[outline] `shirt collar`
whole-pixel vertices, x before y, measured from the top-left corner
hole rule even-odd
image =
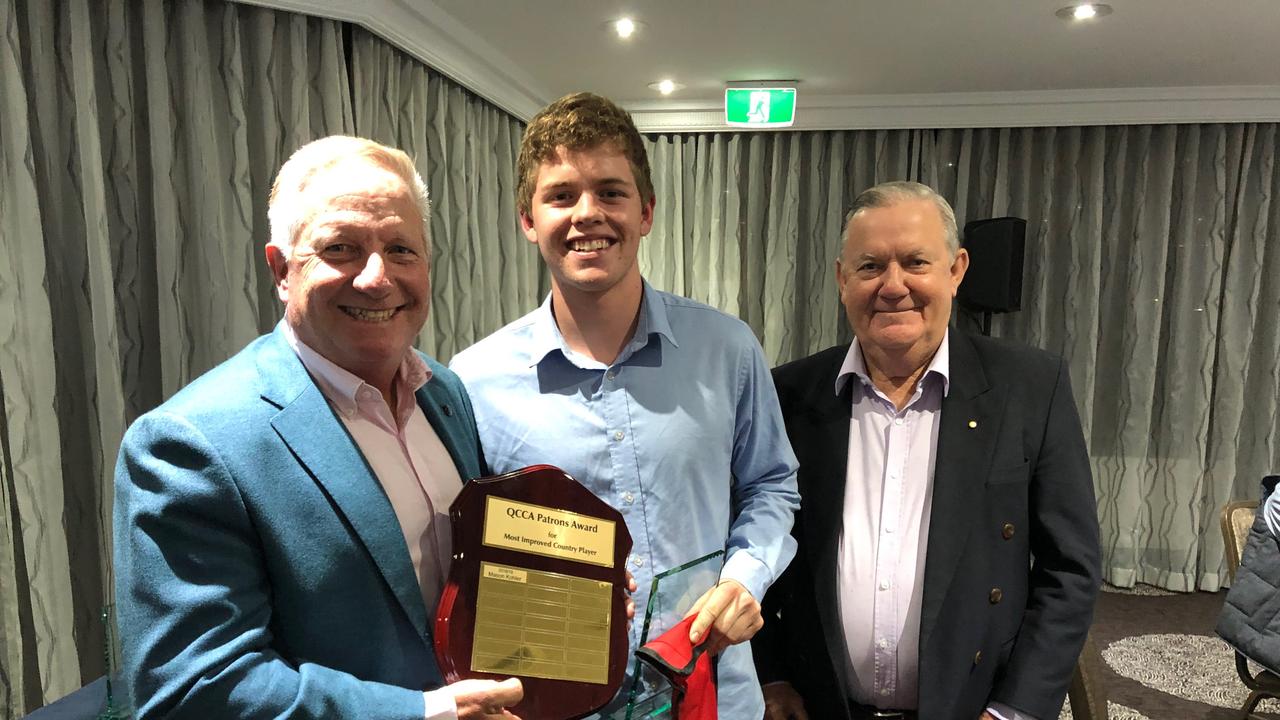
[[[282,322],[281,326],[287,341],[316,382],[323,395],[344,417],[351,418],[358,414],[358,397],[362,388],[367,386],[377,392],[376,388],[352,373],[334,363],[300,340],[287,322]],[[397,395],[402,401],[411,396],[432,378],[431,370],[417,353],[409,349],[402,360],[397,372],[395,380]],[[400,416],[400,408],[395,408],[395,415]]]
[[[679,347],[669,321],[666,304],[660,292],[656,290],[646,281],[642,281],[642,298],[639,316],[633,336],[615,362],[620,363],[646,344],[650,335],[655,332],[668,340],[673,346]],[[571,353],[556,323],[552,309],[552,296],[549,292],[545,300],[533,314],[530,330],[531,338],[528,362],[530,367],[537,365],[550,353],[559,350],[567,359]]]
[[[850,377],[857,376],[866,387],[874,387],[867,370],[859,342],[856,337],[851,344],[836,378],[834,388],[836,395],[841,394]],[[935,375],[941,379],[943,386],[943,398],[949,393],[949,329],[944,332],[944,336],[927,369],[921,377],[921,381],[930,375]]]

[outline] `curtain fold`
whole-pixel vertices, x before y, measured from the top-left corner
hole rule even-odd
[[[434,208],[430,233],[432,244],[432,308],[418,344],[443,361],[537,305],[549,289],[537,250],[520,232],[515,207],[515,161],[524,125],[363,29],[352,28],[352,70],[356,133],[404,149],[414,160],[430,191]]]

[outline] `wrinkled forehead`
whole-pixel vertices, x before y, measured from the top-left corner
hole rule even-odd
[[[847,258],[864,252],[881,253],[888,251],[898,252],[947,250],[947,233],[936,205],[926,199],[910,199],[893,202],[882,206],[862,208],[850,217],[843,240],[842,255]]]

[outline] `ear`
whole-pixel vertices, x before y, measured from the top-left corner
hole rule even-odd
[[[284,251],[274,244],[266,244],[265,249],[266,260],[271,270],[279,299],[287,304],[289,297],[289,271],[287,258]]]
[[[519,220],[522,231],[528,241],[534,244],[538,244],[538,238],[533,219],[529,213],[524,211],[519,211]]]
[[[643,237],[648,235],[652,227],[654,216],[654,211],[656,204],[656,196],[650,198],[649,201],[642,206],[642,212],[640,234]]]
[[[966,249],[960,248],[953,262],[950,271],[953,286],[952,291],[953,298],[956,295],[969,265],[969,256]]]

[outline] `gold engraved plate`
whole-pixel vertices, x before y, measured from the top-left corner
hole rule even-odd
[[[608,683],[612,583],[482,562],[477,591],[475,629],[471,669],[478,672],[525,676],[599,684]]]
[[[487,545],[612,568],[614,564],[615,530],[614,521],[507,499],[490,495],[486,500],[483,543]]]

